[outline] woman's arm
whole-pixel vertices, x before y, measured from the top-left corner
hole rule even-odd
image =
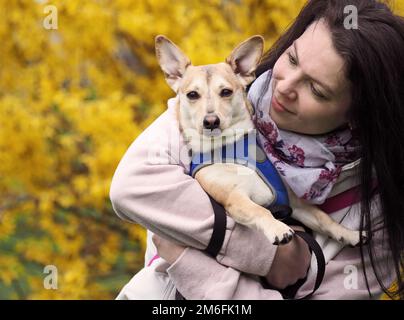
[[[188,175],[189,165],[185,162],[189,161],[184,143],[180,134],[175,113],[174,99],[169,101],[169,108],[138,137],[129,148],[119,164],[112,181],[110,192],[110,198],[114,209],[118,216],[126,220],[139,223],[153,232],[172,241],[199,249],[205,249],[209,242],[213,230],[214,216],[209,198],[197,181]],[[277,247],[272,245],[262,233],[238,224],[228,216],[224,243],[217,259],[222,264],[245,272],[264,276],[269,272]]]
[[[238,296],[244,292],[254,293],[256,296],[248,296],[248,298],[254,298],[258,299],[274,295],[273,290],[264,290],[256,278],[252,279],[229,267],[225,267],[206,255],[193,252],[189,252],[185,253],[186,248],[178,245],[158,236],[154,235],[153,241],[158,251],[159,256],[172,266],[167,270],[176,287],[181,289],[180,291],[190,299],[207,298],[212,299],[216,297],[208,294],[217,291],[221,292],[223,298],[230,299],[245,298],[245,294]],[[270,271],[266,277],[266,281],[274,288],[283,289],[295,283],[306,276],[310,264],[311,256],[309,249],[305,241],[299,237],[295,237],[288,244],[278,247]],[[224,291],[217,288],[228,287],[228,283],[233,283],[234,285]],[[202,286],[197,284],[204,283],[201,291],[195,288]],[[276,299],[280,297],[276,292]],[[208,273],[213,276],[207,277]],[[302,231],[299,227],[295,228]]]
[[[178,291],[188,300],[202,300],[206,299],[211,300],[230,300],[234,299],[241,300],[277,300],[282,299],[281,294],[275,290],[264,289],[256,277],[249,276],[233,268],[222,265],[202,252],[192,248],[186,248],[181,255],[167,270],[170,277]]]

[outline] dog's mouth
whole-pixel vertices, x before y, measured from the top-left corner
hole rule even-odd
[[[207,137],[216,137],[221,135],[222,134],[222,130],[220,128],[210,129],[203,128],[202,130],[202,134]]]

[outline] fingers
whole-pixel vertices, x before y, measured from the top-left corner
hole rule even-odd
[[[161,253],[159,252],[167,249],[165,248],[170,248],[173,244],[169,241],[155,234],[152,236],[152,240],[156,247],[159,253]]]
[[[153,234],[152,239],[152,241],[158,250],[158,248],[161,242],[161,237],[157,236],[159,235]]]
[[[290,226],[293,230],[297,231],[301,231],[305,232],[306,230],[301,226],[292,225]]]
[[[156,247],[158,255],[169,263],[172,264],[182,253],[185,249],[185,247],[181,246],[154,234],[152,237],[152,240]]]

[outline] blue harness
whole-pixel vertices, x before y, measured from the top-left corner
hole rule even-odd
[[[222,148],[214,149],[208,152],[193,154],[190,166],[190,174],[193,178],[199,169],[214,163],[233,163],[246,166],[253,170],[259,175],[272,191],[275,197],[273,203],[269,206],[272,208],[280,206],[284,208],[289,206],[289,201],[286,189],[276,169],[266,156],[264,152],[257,143],[256,135],[255,131],[245,134],[243,138],[236,141],[230,144],[223,144]]]

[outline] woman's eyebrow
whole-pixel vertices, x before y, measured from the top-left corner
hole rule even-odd
[[[320,85],[327,91],[329,95],[333,95],[333,91],[330,86],[329,86],[318,80],[309,75],[305,74],[307,77]],[[294,51],[295,49],[295,54],[297,62],[298,64],[299,62],[298,53],[296,39],[293,43]]]

